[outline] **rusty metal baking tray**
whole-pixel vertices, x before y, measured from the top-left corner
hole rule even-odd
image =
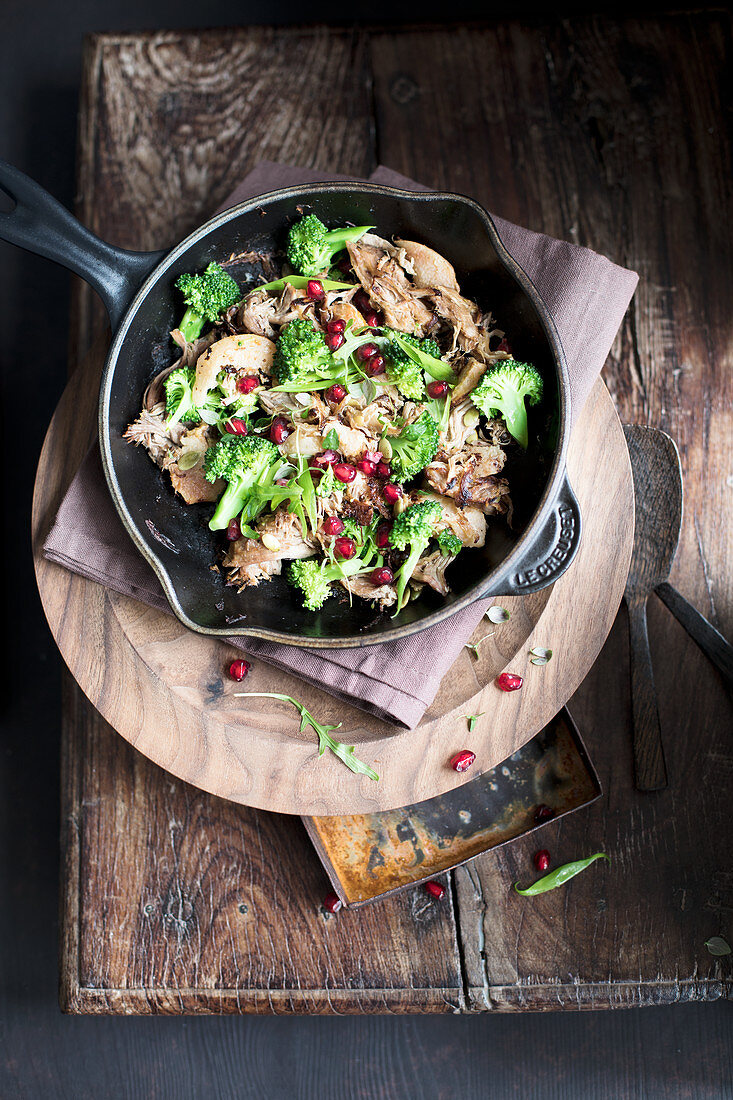
[[[534,819],[538,804],[551,807],[554,820],[595,801],[601,794],[600,784],[576,726],[566,707],[538,734],[505,762],[441,796],[391,811],[353,816],[305,817],[301,818],[336,892],[346,907],[357,907],[396,891],[412,887],[541,827]]]

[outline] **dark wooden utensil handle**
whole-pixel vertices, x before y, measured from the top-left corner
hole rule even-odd
[[[690,636],[719,671],[729,690],[733,691],[733,648],[719,632],[669,583],[664,582],[656,587],[655,591],[672,613],[684,627]]]
[[[661,733],[647,627],[646,606],[647,596],[641,595],[626,595],[629,620],[630,661],[635,783],[637,789],[643,791],[659,790],[667,787],[668,782],[661,737]]]

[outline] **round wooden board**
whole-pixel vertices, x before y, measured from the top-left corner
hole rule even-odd
[[[473,640],[493,631],[474,658],[466,648],[454,664],[420,725],[412,731],[398,729],[258,660],[247,679],[245,690],[281,692],[299,698],[322,722],[343,723],[338,735],[379,772],[379,783],[354,774],[330,754],[318,758],[313,730],[300,734],[298,716],[290,705],[267,699],[239,699],[225,671],[236,650],[219,640],[189,632],[173,617],[116,594],[45,560],[41,548],[65,491],[90,441],[96,414],[96,376],[103,349],[100,345],[70,381],[50,426],[39,463],[33,507],[33,549],[39,591],[50,628],[69,669],[89,699],[118,732],[155,763],[193,785],[235,802],[284,813],[315,815],[372,813],[431,798],[467,781],[510,756],[548,722],[581,683],[605,641],[621,599],[629,565],[633,533],[633,488],[628,454],[621,426],[605,385],[598,380],[575,428],[569,458],[569,473],[581,507],[585,533],[573,567],[552,588],[528,597],[506,597],[499,602],[511,612],[511,621],[496,627],[484,619]],[[462,777],[447,766],[451,754],[467,746],[477,753],[476,765]],[[495,687],[494,678],[506,667],[526,678],[522,691],[506,694]],[[535,645],[551,647],[555,655],[546,666],[532,666],[528,651]],[[467,729],[468,714],[481,715],[472,734]]]

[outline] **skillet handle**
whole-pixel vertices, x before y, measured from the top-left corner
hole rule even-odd
[[[524,595],[538,591],[553,583],[568,569],[578,551],[581,535],[581,517],[579,505],[566,474],[553,510],[542,530],[523,557],[521,570],[511,574],[499,585],[500,591],[483,593],[480,595]]]
[[[143,281],[164,256],[164,252],[132,252],[110,246],[78,222],[61,204],[39,185],[9,163],[0,159],[0,189],[16,204],[10,212],[0,212],[0,239],[57,262],[79,275],[95,289],[104,302],[114,331]]]

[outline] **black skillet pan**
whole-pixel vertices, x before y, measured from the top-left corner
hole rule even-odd
[[[107,245],[76,221],[55,199],[18,170],[0,160],[0,187],[16,203],[12,212],[0,214],[0,238],[58,262],[80,275],[99,293],[107,308],[114,336],[102,377],[99,411],[99,439],[105,472],[114,503],[131,538],[158,575],[175,614],[187,626],[200,633],[225,635],[244,634],[295,645],[346,647],[398,639],[437,623],[480,598],[533,592],[550,584],[566,570],[578,549],[581,517],[565,471],[569,431],[569,386],[564,354],[551,317],[529,278],[505,250],[490,217],[476,202],[457,194],[412,192],[367,184],[324,184],[284,189],[261,196],[219,214],[167,253],[133,253]],[[511,459],[508,468],[515,510],[513,533],[500,520],[490,524],[486,547],[464,552],[448,572],[453,594],[443,599],[427,588],[395,618],[376,613],[367,601],[330,599],[319,614],[302,609],[283,576],[239,594],[210,568],[220,549],[219,538],[207,529],[211,505],[188,506],[175,497],[166,476],[156,469],[142,449],[127,444],[122,437],[126,426],[137,417],[146,384],[177,352],[165,335],[177,324],[182,305],[172,285],[179,275],[241,252],[282,253],[286,230],[299,205],[315,212],[328,224],[374,224],[383,237],[397,235],[429,244],[454,264],[463,293],[491,311],[508,336],[516,358],[534,363],[545,379],[544,402],[530,411],[530,449]]]

